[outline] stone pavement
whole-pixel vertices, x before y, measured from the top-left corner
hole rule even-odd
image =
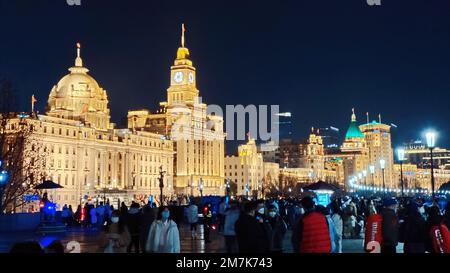
[[[13,245],[17,242],[31,240],[37,241],[43,246],[47,246],[54,240],[61,240],[65,247],[71,241],[75,241],[80,243],[80,251],[83,253],[94,253],[98,252],[97,241],[99,231],[79,228],[72,228],[65,233],[59,234],[42,235],[31,232],[22,232],[4,233],[0,234],[0,253],[8,252]],[[211,231],[210,237],[211,243],[206,245],[203,238],[203,226],[199,224],[198,229],[199,236],[193,240],[188,225],[180,225],[181,253],[225,253],[224,237],[216,231]],[[343,253],[363,253],[363,239],[348,239],[343,241]],[[288,231],[286,235],[284,244],[286,253],[293,253],[290,241],[292,231]],[[400,243],[397,249],[399,253],[403,252],[403,247]]]

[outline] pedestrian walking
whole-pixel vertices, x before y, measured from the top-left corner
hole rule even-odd
[[[180,253],[180,244],[179,231],[177,226],[175,222],[170,219],[170,212],[168,208],[163,206],[160,210],[158,214],[158,219],[152,223],[149,233],[147,241],[145,247],[147,253]]]
[[[128,212],[125,217],[125,221],[128,229],[130,233],[131,240],[129,246],[128,244],[127,253],[131,253],[134,246],[134,249],[135,253],[140,253],[140,237],[141,217],[141,213],[140,208],[138,203],[132,203]]]
[[[301,200],[301,204],[305,211],[305,213],[298,223],[293,231],[292,241],[294,249],[297,248],[297,251],[301,253],[331,253],[332,249],[332,245],[330,237],[330,233],[326,217],[322,213],[315,211],[315,204],[313,200],[310,196],[306,196]]]
[[[224,219],[224,234],[225,242],[227,253],[236,253],[238,249],[237,244],[236,234],[235,227],[236,221],[239,219],[240,213],[238,205],[239,204],[235,201],[231,202],[230,203],[230,208],[225,212]]]
[[[381,253],[396,253],[396,248],[398,244],[398,239],[399,225],[398,218],[397,214],[398,202],[395,198],[388,198],[383,201],[384,207],[382,213],[382,233],[383,239],[381,247]]]
[[[436,205],[431,205],[427,210],[428,218],[426,222],[425,227],[427,235],[426,246],[427,251],[433,253],[450,253],[450,233],[447,227],[444,223],[439,207]]]
[[[367,218],[365,230],[364,251],[368,253],[376,252],[379,253],[381,252],[381,247],[383,239],[382,232],[382,218],[381,214],[377,213],[376,207],[373,202],[369,202],[368,209],[368,214],[369,214]]]
[[[267,253],[269,249],[269,243],[266,232],[261,224],[262,219],[258,220],[256,218],[257,203],[254,201],[250,201],[245,204],[244,209],[244,213],[241,213],[239,219],[236,221],[235,226],[236,237],[238,242],[239,252],[242,253]]]
[[[128,208],[124,202],[122,202],[121,205],[120,210],[121,216],[125,216],[127,214],[128,210]]]
[[[211,204],[209,203],[203,207],[203,225],[204,237],[205,243],[210,243],[210,232],[212,225],[212,217]]]
[[[218,230],[219,232],[223,232],[224,226],[225,213],[227,209],[227,205],[226,198],[222,198],[222,200],[220,204],[219,203],[218,218],[219,218],[218,225]]]
[[[404,221],[400,225],[399,235],[400,241],[404,243],[404,253],[425,253],[425,239],[426,235],[425,226],[425,221],[422,217],[418,209],[419,207],[416,202],[412,201],[406,207],[406,212]]]
[[[273,205],[269,205],[268,210],[268,219],[267,219],[269,230],[269,238],[270,242],[269,249],[271,253],[283,253],[283,248],[284,238],[287,230],[287,226],[285,222],[279,214],[275,206]]]
[[[333,201],[330,205],[331,213],[331,219],[333,222],[335,228],[336,234],[335,240],[336,248],[335,253],[342,253],[342,248],[343,228],[343,222],[342,217],[343,213],[337,201]]]
[[[190,226],[191,235],[192,239],[196,238],[197,234],[198,214],[199,214],[198,207],[193,200],[192,200],[187,210],[187,219]]]
[[[104,226],[104,231],[100,234],[99,243],[100,252],[109,253],[126,253],[129,244],[131,239],[130,235],[125,223],[120,217],[120,211],[116,210],[112,212],[111,221],[108,225]]]

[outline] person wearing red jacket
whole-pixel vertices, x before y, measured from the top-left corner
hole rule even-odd
[[[428,238],[427,250],[432,253],[450,253],[450,233],[448,229],[444,223],[438,206],[435,205],[428,208],[428,218],[426,224],[427,228]]]
[[[304,208],[305,212],[304,216],[299,221],[293,235],[293,243],[300,253],[331,253],[332,247],[329,229],[327,220],[322,213],[315,211],[315,203],[311,197],[307,196],[301,200],[302,207]]]
[[[380,253],[383,240],[382,231],[382,216],[376,212],[376,210],[373,204],[369,204],[369,215],[366,221],[365,235],[364,246],[364,250],[368,253]]]

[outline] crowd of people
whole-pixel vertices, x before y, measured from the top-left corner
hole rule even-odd
[[[300,198],[254,200],[222,198],[216,209],[209,203],[203,203],[201,199],[191,199],[188,205],[180,201],[168,202],[168,206],[157,207],[153,204],[140,205],[134,202],[128,208],[124,202],[118,209],[108,204],[78,206],[77,210],[74,214],[70,206],[64,206],[61,213],[62,220],[68,225],[79,225],[85,228],[99,230],[98,251],[106,253],[180,253],[180,234],[179,227],[184,224],[188,226],[193,240],[204,240],[206,244],[211,242],[210,235],[213,230],[222,238],[227,253],[281,253],[291,251],[298,253],[342,253],[343,239],[363,239],[365,252],[396,253],[399,243],[403,243],[403,253],[450,253],[450,202],[441,207],[436,203],[428,203],[422,198],[397,199],[392,197],[384,198],[345,197],[335,198],[326,206],[317,204],[313,195]],[[203,227],[203,237],[199,236],[199,225]],[[291,238],[286,237],[290,229]]]

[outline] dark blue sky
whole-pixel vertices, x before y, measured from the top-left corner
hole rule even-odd
[[[374,119],[381,112],[384,122],[398,124],[392,135],[395,144],[419,137],[423,129],[433,127],[440,133],[439,146],[450,146],[450,2],[446,0],[383,0],[380,7],[369,7],[364,0],[281,0],[273,1],[251,0],[202,0],[190,1],[160,0],[156,1],[132,0],[82,0],[82,7],[69,7],[64,0],[0,0],[0,74],[13,80],[22,97],[22,107],[27,108],[30,95],[36,93],[39,109],[43,111],[51,87],[67,72],[67,68],[73,64],[76,42],[81,41],[83,59],[91,73],[108,92],[113,120],[119,123],[128,109],[146,107],[154,110],[160,101],[165,100],[169,79],[169,69],[179,45],[180,23],[185,22],[188,30],[186,39],[194,64],[198,70],[198,87],[206,102],[218,104],[279,104],[284,111],[292,111],[294,118],[294,130],[297,137],[306,137],[310,126],[321,127],[332,125],[345,131],[348,125],[352,107],[356,108],[360,121],[365,121],[365,112],[369,111]]]

